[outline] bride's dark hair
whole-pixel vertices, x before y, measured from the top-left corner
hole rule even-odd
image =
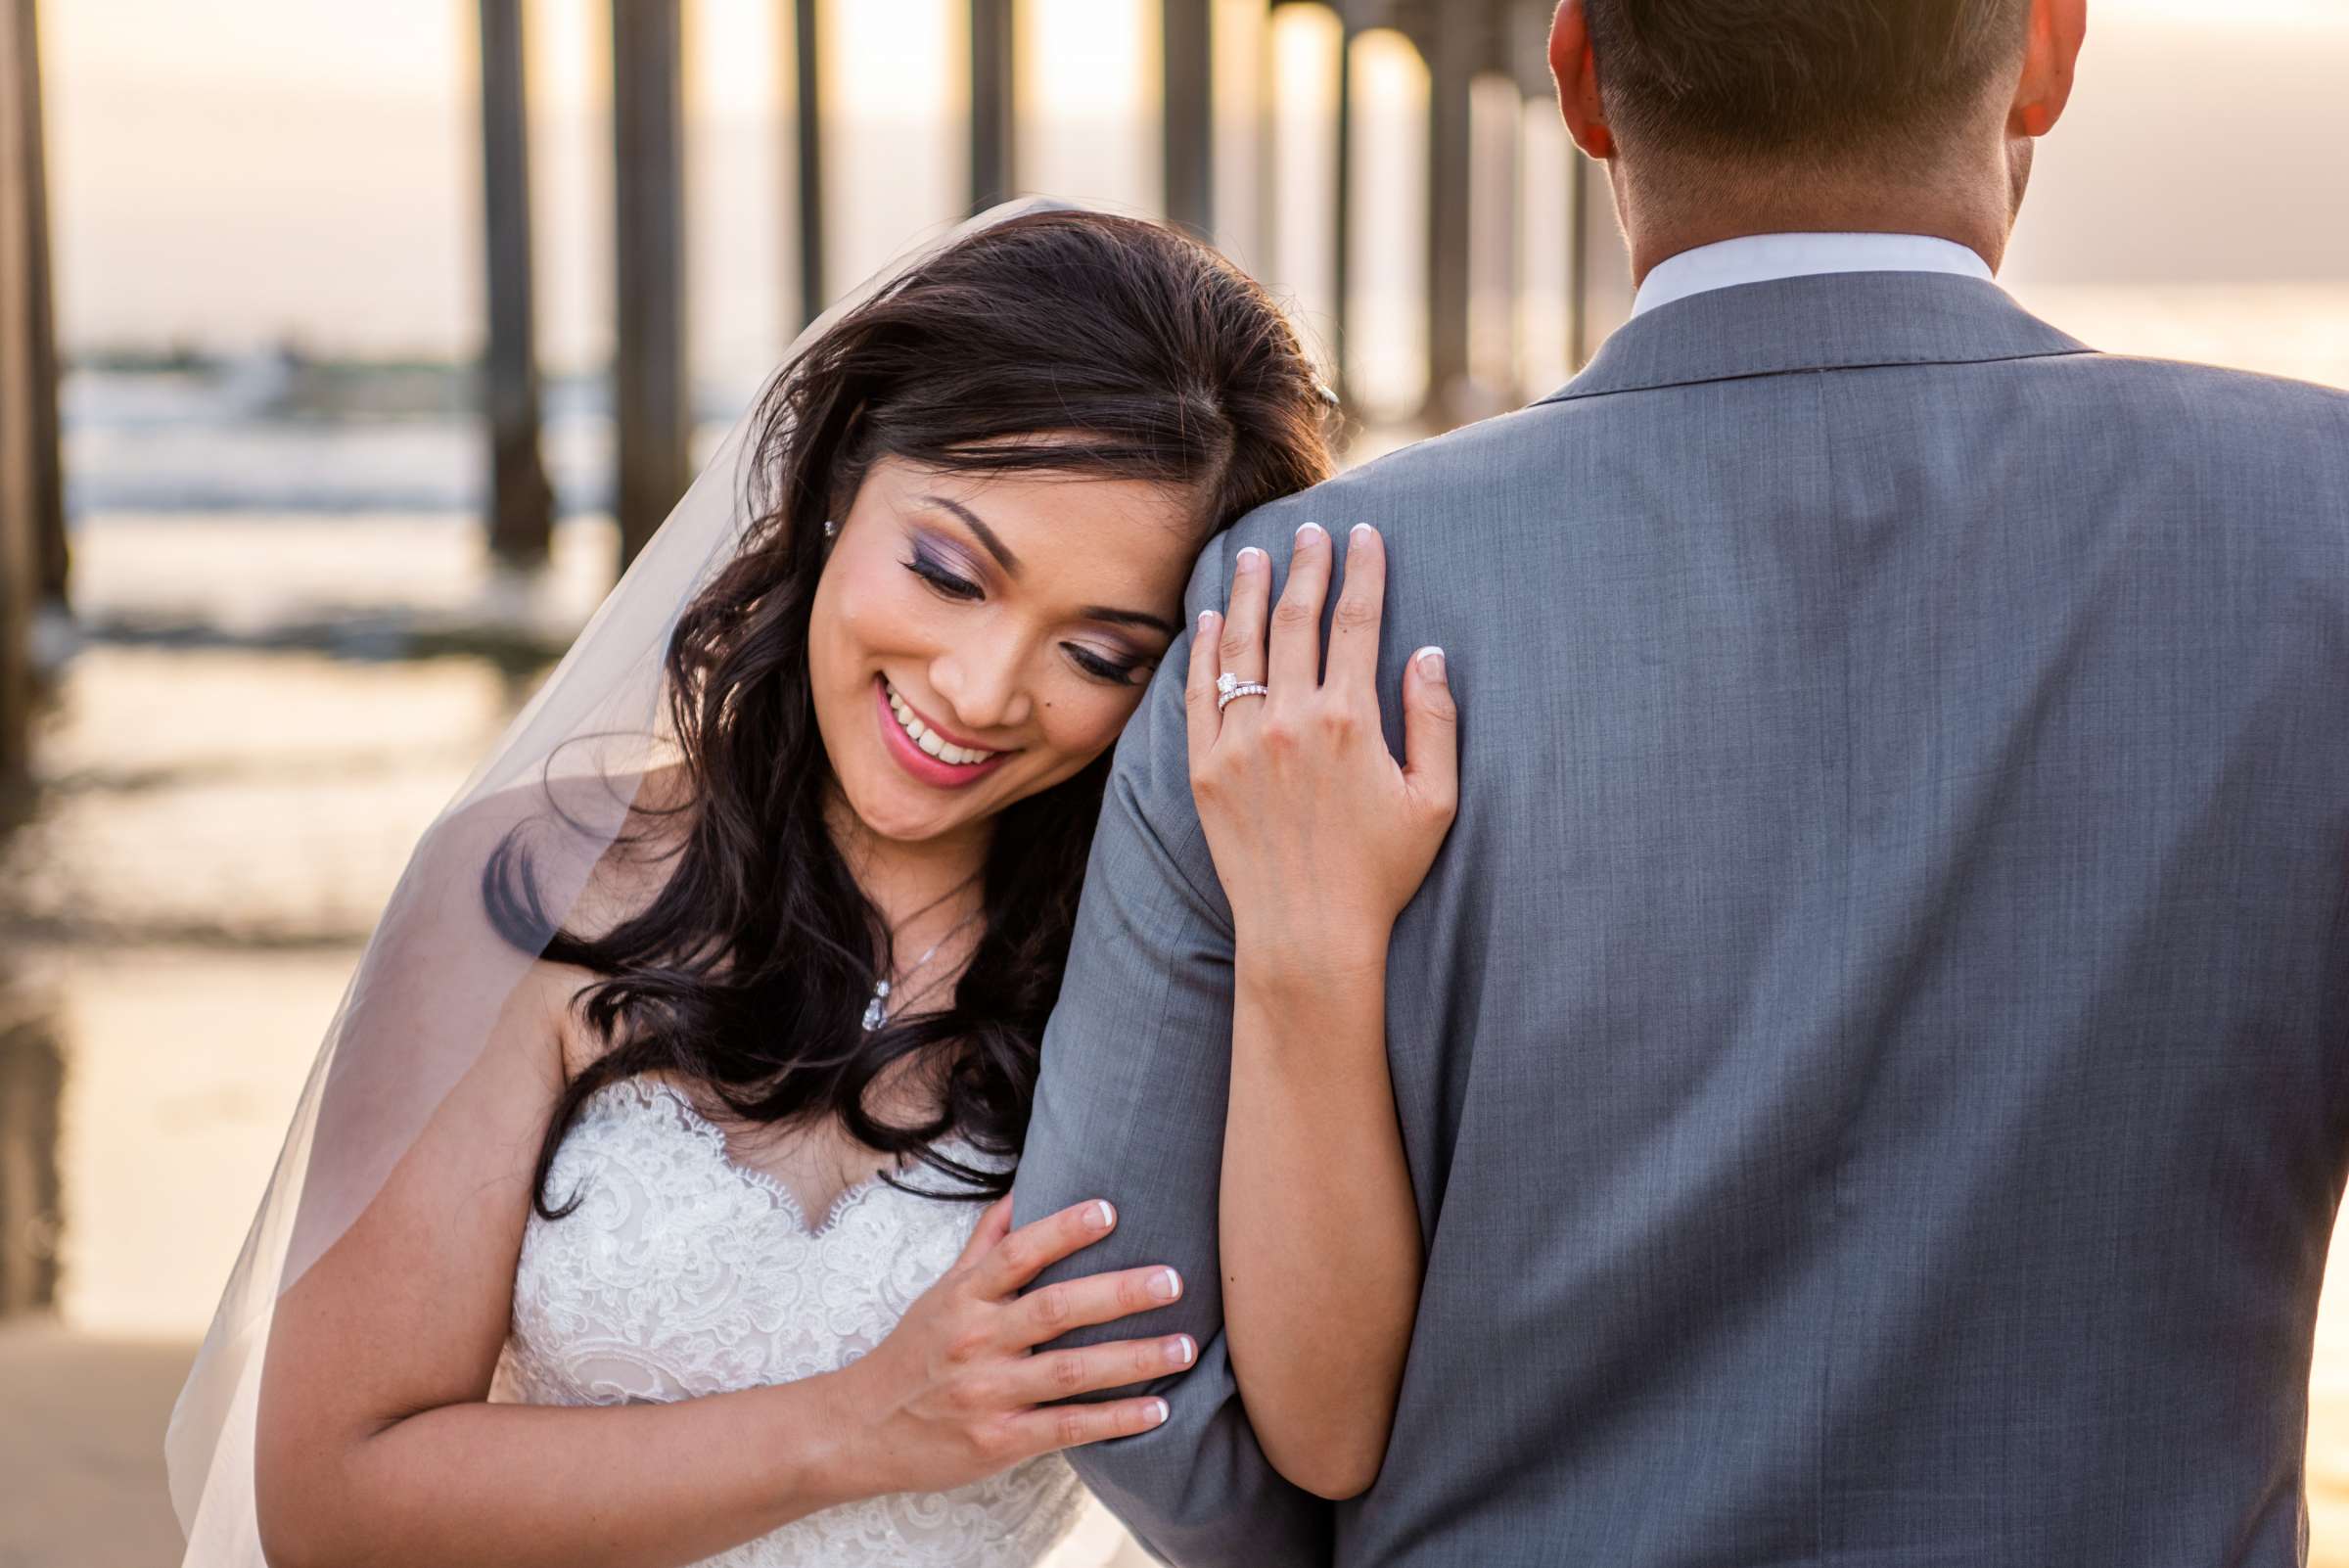
[[[1291,325],[1259,286],[1210,249],[1157,224],[1090,212],[1054,210],[1022,215],[963,239],[896,279],[812,343],[777,377],[757,413],[748,526],[738,553],[684,611],[666,655],[669,712],[681,753],[682,800],[635,807],[653,825],[622,843],[659,840],[660,886],[639,908],[598,934],[551,928],[519,835],[503,841],[483,875],[490,920],[517,946],[599,976],[577,1002],[605,1048],[566,1084],[538,1149],[532,1203],[551,1220],[546,1187],[555,1152],[585,1100],[606,1084],[660,1071],[707,1085],[736,1118],[763,1124],[837,1119],[864,1145],[925,1162],[980,1199],[1007,1191],[1010,1178],[936,1153],[930,1146],[953,1132],[991,1154],[1017,1156],[1025,1140],[1045,1019],[1058,991],[1109,759],[999,813],[985,869],[983,934],[946,1008],[863,1031],[860,1017],[891,953],[888,924],[855,881],[825,824],[832,777],[812,709],[807,661],[809,616],[824,559],[823,520],[845,515],[871,467],[885,456],[961,472],[1053,472],[1178,485],[1195,496],[1202,540],[1259,505],[1322,481],[1330,473],[1327,397]],[[936,1069],[945,1096],[934,1119],[906,1126],[874,1115],[866,1094],[879,1077],[911,1058]]]

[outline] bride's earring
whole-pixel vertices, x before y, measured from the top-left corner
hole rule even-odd
[[[840,524],[833,520],[826,520],[823,525],[825,538],[829,541],[836,539],[840,530]]]

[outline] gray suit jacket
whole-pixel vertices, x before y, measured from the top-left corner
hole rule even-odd
[[[1234,549],[1257,542],[1284,563],[1295,524],[1378,524],[1393,553],[1383,671],[1390,723],[1409,650],[1444,643],[1462,711],[1462,806],[1454,832],[1393,942],[1388,1040],[1428,1267],[1386,1471],[1365,1499],[1330,1509],[1269,1473],[1245,1423],[1218,1329],[1217,1185],[1229,1048],[1230,926],[1187,789],[1178,646],[1122,743],[1018,1187],[1021,1220],[1098,1194],[1122,1205],[1121,1232],[1060,1273],[1165,1261],[1187,1274],[1188,1299],[1145,1323],[1201,1339],[1165,1429],[1076,1455],[1079,1470],[1156,1551],[1188,1568],[1275,1564],[2177,1568],[2296,1562],[2311,1334],[2349,1121],[2349,396],[2243,374],[2096,355],[1972,279],[1883,273],[1780,280],[1696,296],[1631,321],[1568,389],[1533,407],[1390,457],[1251,518],[1201,565],[1191,609],[1221,602]]]

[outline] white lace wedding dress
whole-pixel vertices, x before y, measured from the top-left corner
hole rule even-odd
[[[575,1406],[674,1400],[788,1381],[840,1368],[873,1349],[962,1251],[982,1206],[921,1197],[875,1179],[849,1190],[820,1226],[811,1225],[789,1187],[732,1158],[723,1133],[672,1085],[641,1078],[610,1085],[588,1099],[554,1159],[548,1190],[558,1204],[576,1190],[580,1207],[562,1221],[529,1220],[515,1280],[513,1324],[492,1390],[492,1401]],[[817,1513],[707,1561],[712,1568],[1031,1568],[1046,1562],[1099,1562],[1117,1547],[1114,1527],[1097,1509],[1084,1534],[1096,1549],[1053,1554],[1090,1503],[1070,1466],[1056,1454],[947,1494],[892,1496]],[[957,1139],[941,1150],[982,1168],[990,1158]],[[905,1179],[943,1190],[944,1178],[918,1169]]]

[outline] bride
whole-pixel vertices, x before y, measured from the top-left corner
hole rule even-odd
[[[978,219],[817,322],[539,695],[416,851],[327,1038],[253,1230],[173,1418],[168,1447],[190,1564],[746,1565],[1035,1564],[1069,1531],[1084,1495],[1059,1451],[1146,1431],[1166,1416],[1154,1398],[1096,1398],[1189,1366],[1199,1347],[1148,1325],[1183,1283],[1163,1268],[1095,1275],[1024,1296],[1035,1275],[1107,1235],[1119,1217],[1099,1201],[1012,1229],[1007,1201],[1113,742],[1176,638],[1184,585],[1203,542],[1253,508],[1327,476],[1326,394],[1277,307],[1213,252],[1156,225],[1085,211],[1036,207]],[[1045,1348],[1070,1327],[1118,1323],[1131,1337],[1084,1351]],[[1394,853],[1426,870],[1427,822]],[[1279,832],[1277,800],[1253,831]]]

